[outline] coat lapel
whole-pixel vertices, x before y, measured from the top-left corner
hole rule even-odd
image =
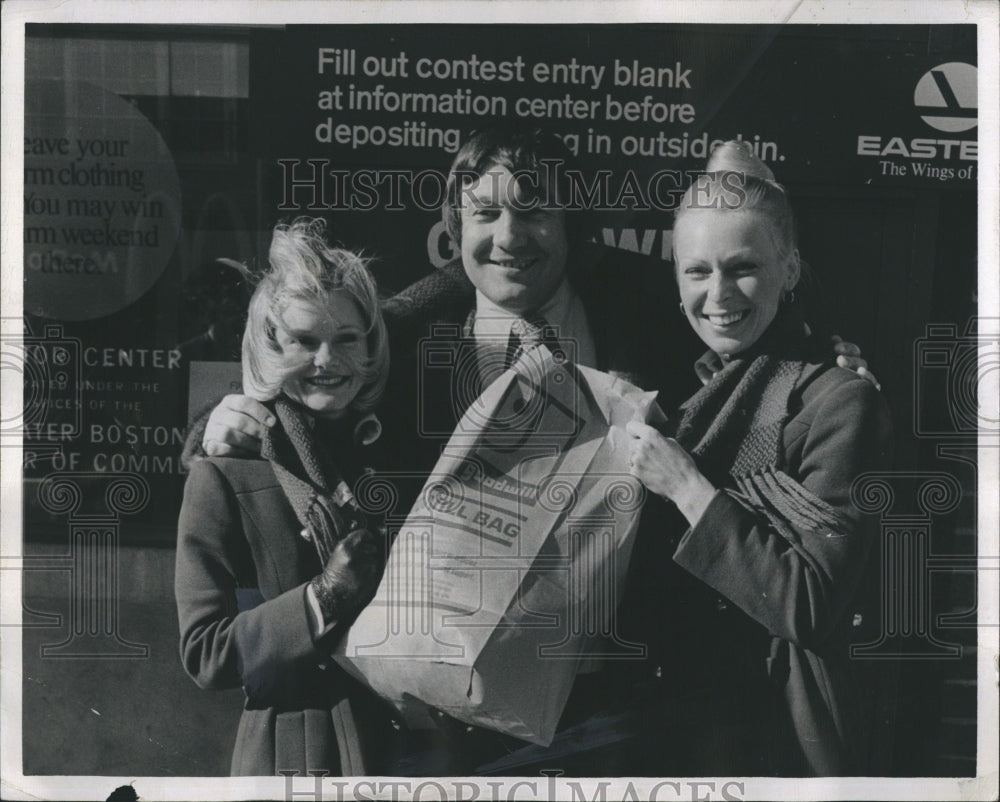
[[[305,579],[318,573],[322,568],[313,545],[299,535],[301,527],[280,486],[274,478],[272,469],[266,462],[250,462],[256,471],[266,472],[269,480],[238,494],[246,536],[256,565],[258,586],[264,597],[270,599],[301,584]]]

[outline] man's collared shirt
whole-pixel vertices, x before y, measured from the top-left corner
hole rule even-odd
[[[596,349],[590,327],[582,301],[571,289],[568,280],[564,279],[551,299],[532,315],[544,318],[546,323],[556,328],[559,340],[568,355],[578,364],[596,368]],[[493,380],[499,373],[498,366],[503,367],[512,325],[519,316],[495,304],[477,289],[475,320],[471,331],[477,342],[480,368],[484,380]]]

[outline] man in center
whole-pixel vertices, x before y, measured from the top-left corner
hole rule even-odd
[[[585,243],[587,210],[572,208],[571,157],[561,140],[545,131],[492,128],[473,135],[456,156],[448,180],[444,221],[461,257],[393,299],[385,306],[393,341],[396,377],[402,390],[390,394],[393,417],[421,435],[415,445],[420,471],[431,470],[443,444],[471,402],[510,362],[517,342],[529,333],[545,338],[553,349],[561,348],[575,363],[622,375],[644,388],[666,389],[668,376],[674,379],[671,396],[679,399],[688,387],[679,377],[688,373],[697,353],[681,314],[666,318],[663,309],[677,310],[672,278],[667,268],[631,254]],[[574,776],[620,774],[626,763],[621,756],[630,732],[616,707],[613,685],[604,665],[592,659],[583,660],[552,745],[546,749],[439,716],[459,771],[469,774],[537,774],[540,769],[557,769]],[[435,349],[452,348],[454,372],[430,370],[426,356],[432,344]],[[448,283],[461,288],[465,278],[474,288],[474,294],[458,295],[443,309],[427,301],[449,298]],[[461,360],[473,348],[475,375],[469,376],[471,360]],[[663,342],[679,343],[666,357]],[[430,316],[418,312],[421,306],[434,308]],[[421,385],[420,399],[410,388]],[[400,323],[412,328],[403,335]]]
[[[560,138],[542,129],[496,126],[473,134],[456,155],[448,179],[444,223],[461,256],[387,301],[384,307],[392,348],[394,386],[388,394],[391,414],[419,435],[414,467],[432,468],[445,438],[481,390],[510,362],[515,341],[526,336],[554,337],[573,362],[619,375],[646,389],[659,389],[662,404],[681,400],[692,389],[685,377],[700,351],[677,308],[676,288],[668,267],[651,259],[587,242],[590,211],[574,204],[572,156]],[[458,375],[428,368],[426,355],[429,344],[461,350],[474,347],[478,355],[477,375],[469,375],[468,362],[457,359]],[[677,343],[665,350],[662,343]]]

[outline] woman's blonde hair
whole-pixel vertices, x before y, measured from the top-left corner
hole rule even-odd
[[[688,210],[707,208],[737,211],[758,211],[766,216],[781,258],[792,258],[798,262],[796,223],[785,187],[775,181],[774,174],[766,164],[756,156],[748,143],[741,141],[728,141],[719,145],[712,153],[706,166],[706,173],[699,176],[687,190],[675,213],[675,225]]]
[[[324,220],[304,217],[275,227],[269,252],[267,269],[256,275],[247,270],[250,279],[256,279],[257,285],[250,302],[242,346],[243,393],[259,401],[268,401],[278,396],[286,378],[303,365],[300,359],[292,361],[283,351],[276,336],[284,311],[292,300],[305,301],[325,309],[333,292],[347,292],[356,303],[365,321],[368,350],[367,360],[350,366],[362,379],[363,385],[350,407],[361,413],[371,411],[381,398],[387,380],[389,365],[389,350],[386,330],[379,306],[376,286],[368,270],[366,260],[351,251],[331,246],[326,240],[326,225]]]

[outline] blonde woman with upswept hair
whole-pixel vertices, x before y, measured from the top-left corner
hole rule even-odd
[[[647,742],[648,766],[678,766],[695,775],[844,775],[862,771],[859,696],[847,651],[862,579],[879,527],[852,503],[851,486],[861,474],[887,466],[892,432],[885,401],[873,383],[834,364],[827,345],[810,335],[794,292],[803,273],[787,191],[744,143],[729,142],[716,149],[703,176],[688,190],[677,212],[674,233],[674,263],[680,298],[679,310],[708,349],[695,368],[704,386],[670,416],[672,424],[666,434],[640,423],[632,423],[632,472],[669,507],[651,552],[634,555],[647,596],[646,625],[663,672],[645,711],[662,729]]]

